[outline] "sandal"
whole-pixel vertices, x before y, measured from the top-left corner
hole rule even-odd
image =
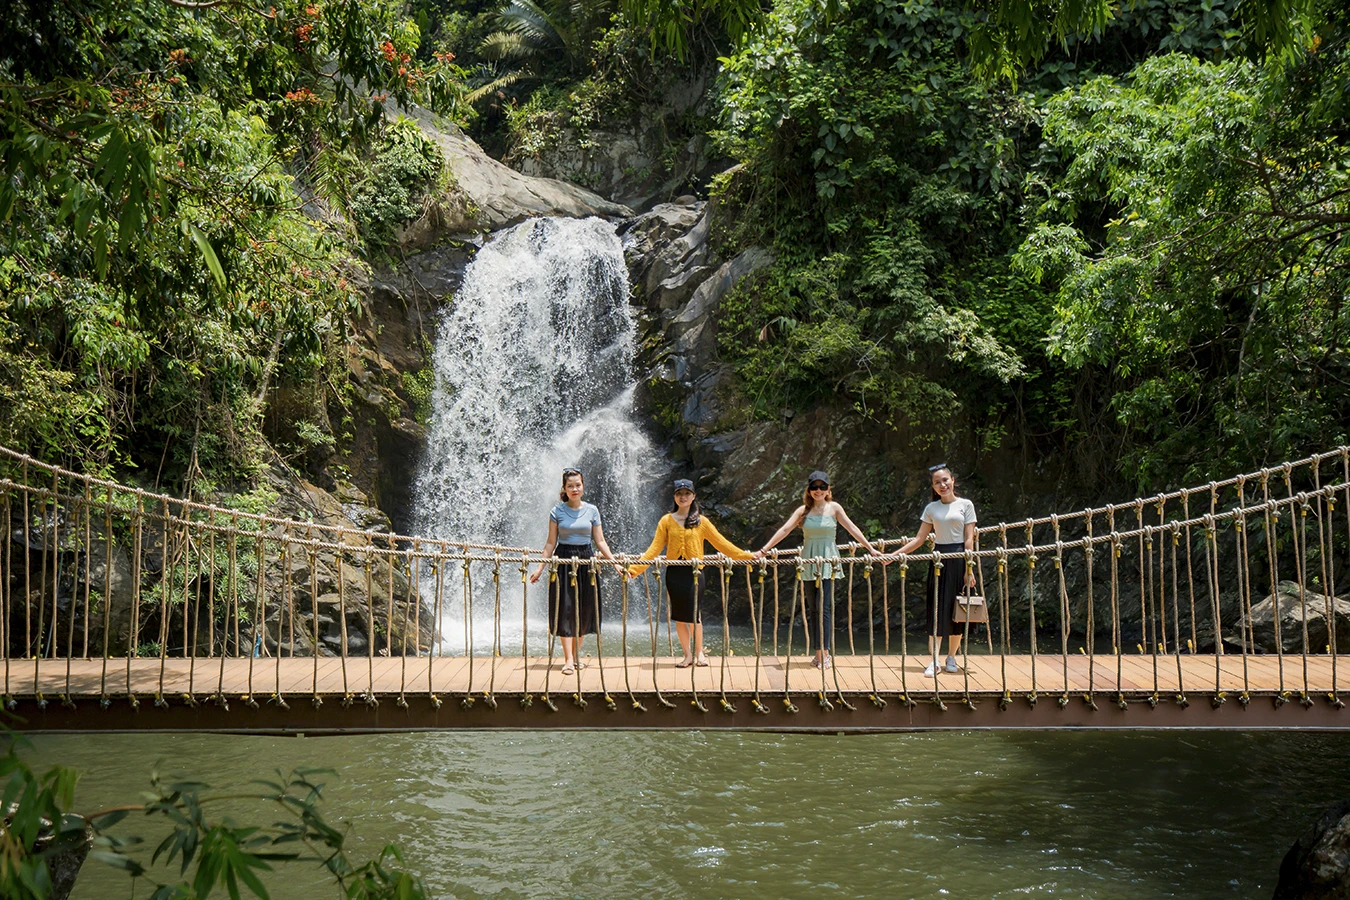
[[[575,660],[575,665],[577,669],[583,669],[587,668],[588,664],[579,658]]]
[[[695,665],[699,667],[707,667],[710,665],[708,659],[704,656],[700,656],[695,661]]]
[[[682,669],[690,667],[693,663],[693,659],[683,659],[678,662],[674,664],[676,668]]]
[[[561,674],[565,676],[570,676],[575,674],[576,670],[572,662],[567,662],[562,666]]]

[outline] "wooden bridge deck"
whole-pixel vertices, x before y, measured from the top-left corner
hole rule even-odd
[[[1333,700],[1349,674],[1325,654],[1306,658],[1294,655],[1276,656],[1218,656],[1209,655],[1068,657],[1051,654],[1007,656],[980,654],[967,657],[968,673],[923,677],[924,657],[840,656],[824,675],[805,658],[712,657],[708,668],[677,669],[670,658],[590,659],[579,675],[565,676],[545,658],[437,657],[314,658],[196,659],[10,659],[4,663],[5,693],[24,730],[189,730],[234,732],[313,733],[475,728],[704,728],[833,731],[883,731],[943,728],[1184,727],[1350,729],[1350,715]]]

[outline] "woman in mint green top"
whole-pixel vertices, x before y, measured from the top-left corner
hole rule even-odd
[[[844,577],[844,568],[838,560],[840,556],[836,542],[836,529],[840,525],[873,555],[881,555],[850,519],[841,505],[833,501],[829,478],[825,472],[817,470],[809,476],[802,503],[756,555],[759,559],[799,525],[803,530],[803,542],[799,557],[808,632],[815,635],[816,651],[814,665],[828,668],[833,647],[833,605],[835,581]]]

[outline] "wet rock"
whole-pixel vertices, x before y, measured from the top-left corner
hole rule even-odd
[[[644,305],[662,311],[674,310],[684,303],[710,270],[708,238],[711,221],[709,203],[690,200],[658,205],[625,227],[621,236],[633,283],[639,288]]]
[[[342,508],[348,519],[358,528],[362,530],[377,533],[389,533],[393,530],[389,517],[381,510],[373,507],[356,504],[344,504]]]
[[[1333,621],[1337,649],[1343,651],[1350,647],[1350,601],[1337,597],[1333,598],[1306,588],[1301,596],[1297,582],[1283,581],[1277,585],[1277,591],[1252,607],[1250,618],[1243,616],[1236,631],[1224,636],[1227,643],[1244,646],[1248,632],[1256,649],[1267,652],[1301,653],[1304,647],[1303,631],[1306,617],[1309,652],[1324,653],[1331,642],[1327,621],[1328,607]],[[1276,628],[1277,604],[1279,624]]]
[[[47,865],[51,880],[49,900],[65,900],[72,892],[83,864],[92,846],[92,832],[86,827],[83,831],[83,840],[79,839],[79,831],[72,834],[68,832],[56,838],[60,843],[61,849],[54,849],[50,846],[54,836],[50,829],[50,820],[44,820],[46,834],[39,837],[34,846],[34,853],[47,853]]]
[[[1350,896],[1350,801],[1342,801],[1328,809],[1311,828],[1296,841],[1282,861],[1273,900],[1347,900]]]
[[[666,332],[675,339],[676,354],[697,362],[698,368],[705,368],[714,363],[716,356],[716,343],[715,330],[716,314],[723,298],[745,277],[772,264],[774,255],[764,248],[752,247],[719,267],[711,275],[702,279],[687,301],[678,309]]]

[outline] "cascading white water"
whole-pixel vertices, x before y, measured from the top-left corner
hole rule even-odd
[[[628,301],[627,272],[619,240],[609,222],[594,219],[532,219],[493,237],[468,266],[461,289],[439,324],[434,360],[436,378],[425,463],[417,481],[417,532],[438,539],[532,547],[543,546],[550,508],[558,501],[562,469],[571,466],[584,471],[587,500],[599,506],[610,547],[617,552],[643,550],[661,512],[658,502],[670,467],[633,416],[635,320]],[[518,573],[512,563],[502,580],[504,635],[519,640],[521,617]],[[465,644],[459,591],[446,589],[443,606],[443,646],[450,650]],[[490,646],[492,597],[480,591],[475,603],[474,646]],[[545,583],[540,581],[529,598],[531,645],[544,636]],[[611,588],[604,604],[613,621],[618,599]]]

